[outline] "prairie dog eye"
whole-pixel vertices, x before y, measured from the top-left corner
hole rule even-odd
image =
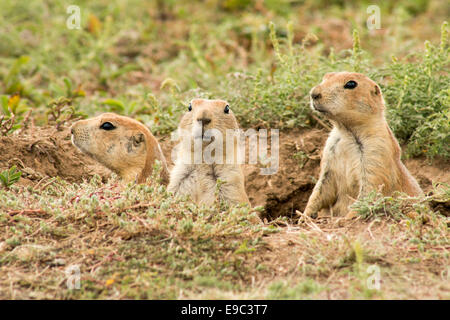
[[[101,129],[109,131],[112,130],[116,128],[114,125],[109,122],[105,122],[100,126],[100,130]]]
[[[345,90],[346,89],[352,89],[356,88],[358,84],[356,84],[358,83],[352,80],[349,81],[344,85]]]
[[[192,104],[190,103],[188,107],[188,110],[189,112],[192,111]]]
[[[230,110],[229,105],[226,105],[224,109],[224,113],[228,114]]]

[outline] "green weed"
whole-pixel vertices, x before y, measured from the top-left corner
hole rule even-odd
[[[3,187],[8,188],[19,180],[22,174],[22,172],[18,171],[15,165],[8,170],[3,170],[5,171],[0,172],[0,181],[3,186]]]

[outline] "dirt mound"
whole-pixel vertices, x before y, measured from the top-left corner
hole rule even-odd
[[[13,135],[5,137],[0,137],[0,172],[14,165],[22,172],[22,177],[18,183],[22,185],[27,185],[35,183],[45,178],[58,176],[70,182],[78,182],[83,180],[89,178],[96,173],[105,178],[110,175],[110,171],[83,154],[74,147],[71,142],[70,131],[68,127],[61,127],[59,131],[54,127],[37,127],[14,133]]]
[[[314,129],[307,130],[296,130],[280,133],[279,168],[275,175],[260,175],[260,168],[256,165],[244,165],[247,192],[252,205],[258,205],[265,206],[267,219],[274,218],[280,216],[293,216],[296,210],[303,211],[319,174],[320,158],[328,133],[322,130]],[[71,144],[69,128],[63,127],[59,130],[53,127],[37,127],[6,137],[0,137],[0,171],[15,165],[24,173],[18,184],[25,185],[37,183],[44,178],[58,176],[70,182],[78,182],[91,177],[96,173],[106,180],[112,173],[107,169],[79,151]],[[417,179],[425,192],[431,191],[433,182],[450,183],[450,163],[440,159],[435,160],[431,165],[425,158],[405,160],[405,164]],[[158,137],[170,168],[173,164],[171,160],[171,152],[176,143],[171,141],[168,136]],[[447,204],[436,204],[442,211]]]
[[[320,159],[320,153],[326,140],[327,134],[317,129],[312,130],[294,131],[287,133],[280,133],[279,167],[276,174],[267,176],[260,175],[259,167],[245,165],[246,185],[250,200],[253,205],[261,205],[265,206],[267,216],[273,218],[280,216],[291,216],[295,214],[295,210],[303,210],[305,207],[310,194],[314,186],[319,173]]]

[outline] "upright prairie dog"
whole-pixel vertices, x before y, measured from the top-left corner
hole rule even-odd
[[[333,124],[333,128],[328,138],[323,152],[320,175],[306,206],[305,214],[315,218],[321,209],[330,209],[333,215],[352,217],[354,212],[348,208],[355,200],[363,197],[373,190],[380,190],[385,195],[389,195],[396,191],[400,191],[412,196],[422,195],[422,190],[414,178],[400,160],[402,150],[384,118],[385,106],[380,87],[374,82],[363,74],[346,72],[333,72],[325,75],[322,82],[311,90],[311,108],[323,114]]]
[[[220,199],[230,204],[249,203],[244,184],[244,176],[241,168],[236,159],[237,147],[233,147],[232,161],[226,161],[227,141],[226,137],[227,131],[239,130],[237,121],[227,102],[222,100],[193,99],[189,105],[188,110],[181,119],[178,130],[179,134],[182,138],[178,148],[175,164],[171,172],[168,190],[178,195],[189,195],[198,204],[210,205],[215,201],[216,189]],[[205,152],[214,144],[222,149],[222,154],[213,154],[218,158],[212,159],[217,161],[208,161],[204,158]],[[223,182],[217,185],[218,178]]]
[[[165,158],[158,142],[147,127],[138,121],[130,118],[112,113],[105,113],[96,117],[78,121],[72,125],[71,129],[72,137],[72,143],[82,151],[96,160],[120,176],[125,182],[135,181],[138,183],[142,183],[146,181],[147,177],[151,175],[154,163],[156,159],[160,161],[162,166],[161,176],[163,184],[167,185],[169,175]]]

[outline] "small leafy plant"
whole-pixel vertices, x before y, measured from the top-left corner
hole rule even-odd
[[[393,78],[383,88],[384,95],[386,100],[390,125],[400,142],[407,143],[407,154],[413,156],[426,155],[429,159],[437,156],[450,157],[450,94],[448,72],[449,63],[448,28],[448,22],[443,22],[441,29],[441,40],[440,45],[433,45],[429,41],[425,41],[425,49],[423,53],[413,53],[401,61],[394,57],[392,62],[388,67],[388,72],[386,76]]]
[[[18,171],[15,165],[8,170],[5,170],[0,173],[0,180],[3,187],[8,188],[19,180],[22,174],[22,172]]]
[[[72,104],[72,99],[62,97],[58,99],[54,100],[48,105],[47,118],[49,123],[55,123],[57,129],[66,122],[71,121],[77,120],[83,117],[83,114],[77,111],[75,107]]]

